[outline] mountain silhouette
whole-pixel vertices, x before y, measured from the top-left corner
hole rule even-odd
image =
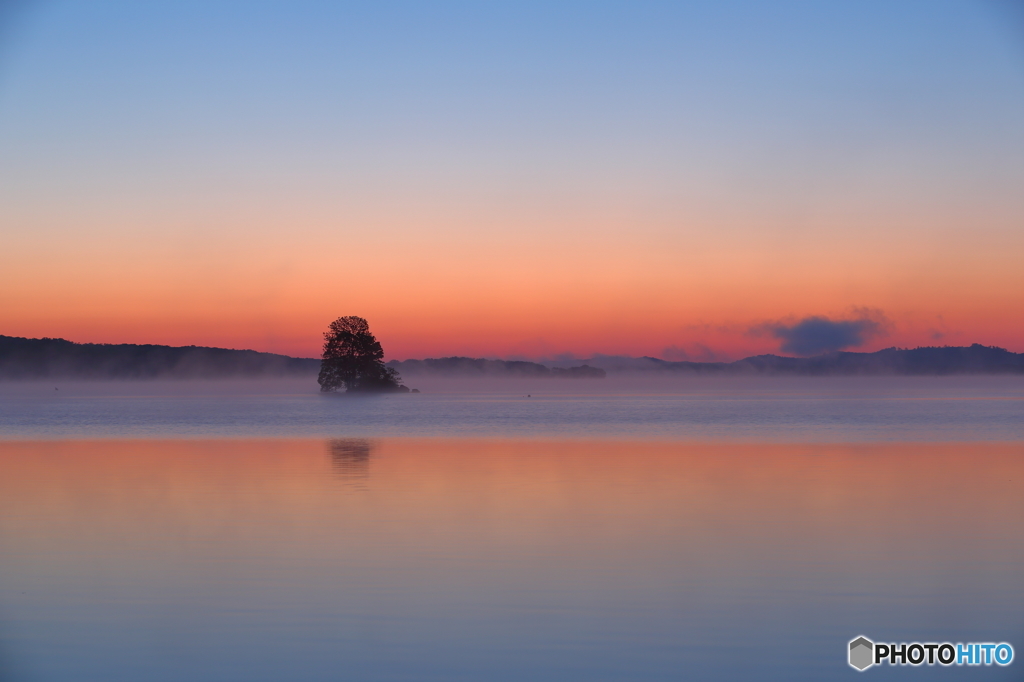
[[[1024,374],[1024,353],[1016,353],[1000,348],[976,344],[965,347],[922,347],[911,349],[890,348],[870,353],[839,351],[811,357],[788,357],[769,354],[749,357],[733,362],[673,362],[651,357],[597,356],[570,367],[552,366],[535,362],[452,357],[387,362],[387,366],[409,376],[558,378],[597,378],[625,372],[668,374],[732,375],[801,375],[805,376],[870,375]],[[190,379],[315,377],[320,369],[320,359],[295,357],[254,351],[195,346],[177,347],[158,345],[76,343],[62,339],[32,339],[0,335],[0,380],[70,379]]]
[[[278,377],[316,375],[320,366],[320,359],[293,358],[288,356],[254,351],[193,346],[177,347],[157,345],[75,343],[62,339],[34,339],[0,336],[0,379],[20,380],[53,378],[72,379],[155,379],[160,378],[191,379],[198,378],[213,379],[247,377]]]

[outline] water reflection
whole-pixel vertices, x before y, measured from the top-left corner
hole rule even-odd
[[[847,641],[860,633],[879,641],[1007,641],[1024,651],[1024,529],[1024,444],[755,445],[511,440],[270,440],[0,442],[0,648],[3,682],[285,680],[400,680],[507,680],[830,679],[855,673],[845,663]],[[367,482],[372,461],[374,487],[365,494],[338,495],[338,480]],[[1017,662],[1006,669],[984,668],[985,680],[1015,679]],[[945,680],[975,679],[979,669],[942,670]],[[908,670],[871,669],[872,678],[903,679]]]
[[[366,483],[369,477],[369,470],[370,458],[373,447],[371,441],[364,439],[330,439],[327,444],[333,473],[342,480],[350,484],[355,489],[366,489]]]

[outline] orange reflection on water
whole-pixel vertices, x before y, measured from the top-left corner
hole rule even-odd
[[[0,443],[0,523],[7,541],[98,549],[127,538],[161,556],[186,551],[223,553],[257,544],[270,553],[307,541],[313,555],[387,538],[374,552],[400,552],[409,546],[444,545],[461,554],[507,553],[516,546],[559,553],[611,543],[624,559],[632,546],[662,542],[676,552],[692,548],[789,561],[801,558],[863,565],[887,556],[944,558],[954,563],[1021,552],[1016,520],[1024,516],[1024,446],[1017,444],[925,444],[783,445],[388,439],[370,441],[352,440],[80,441]],[[316,543],[329,528],[355,529],[362,529],[345,547]]]
[[[355,670],[358,679],[415,679],[423,667],[439,678],[489,679],[502,670],[521,680],[573,669],[589,680],[613,665],[623,678],[670,679],[685,668],[697,679],[756,679],[766,666],[787,679],[828,679],[846,670],[845,643],[860,632],[888,642],[925,638],[1019,641],[1024,600],[1019,578],[1024,570],[1024,444],[755,445],[603,441],[340,439],[332,440],[84,441],[0,442],[0,615],[14,666],[27,679],[142,679],[153,669],[165,670],[167,679],[198,679],[209,670],[230,670],[229,679],[335,679],[338,669]]]

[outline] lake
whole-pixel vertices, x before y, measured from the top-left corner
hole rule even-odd
[[[877,641],[1006,641],[1021,649],[1024,619],[1024,380],[953,378],[942,380],[818,381],[715,383],[651,390],[508,385],[472,392],[463,385],[433,386],[431,393],[361,399],[321,396],[295,385],[5,385],[0,392],[0,679],[14,681],[259,680],[818,680],[856,677],[846,662],[847,642],[861,634]],[[1020,679],[1020,661],[1005,667],[874,667],[863,673],[877,678]]]

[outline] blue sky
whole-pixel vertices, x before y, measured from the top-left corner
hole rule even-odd
[[[363,314],[382,323],[413,354],[417,310],[432,310],[469,339],[466,353],[648,352],[689,343],[758,351],[728,331],[871,308],[888,315],[896,338],[909,344],[937,334],[1014,345],[1024,331],[995,317],[1019,302],[1007,292],[1023,287],[1010,256],[1024,247],[1024,14],[999,2],[451,3],[27,2],[4,14],[0,53],[0,227],[8,247],[0,258],[4,326],[10,333],[75,335],[82,340],[196,340],[298,352],[317,341],[313,330],[338,314]],[[341,277],[333,300],[309,294],[334,285],[304,273],[330,271],[325,253],[361,252],[366,271],[410,272],[400,286],[367,292]],[[636,338],[619,338],[597,322],[625,306],[636,310]],[[173,327],[160,327],[143,311],[174,304]],[[587,312],[560,331],[553,324],[569,310]],[[238,311],[239,337],[216,325]],[[178,301],[214,301],[191,317]],[[503,327],[495,311],[512,306],[517,323]],[[479,300],[452,301],[468,289],[480,290]],[[448,348],[440,335],[421,350]],[[67,302],[69,281],[84,299]],[[579,254],[570,265],[549,252]],[[525,277],[537,285],[516,293]]]

